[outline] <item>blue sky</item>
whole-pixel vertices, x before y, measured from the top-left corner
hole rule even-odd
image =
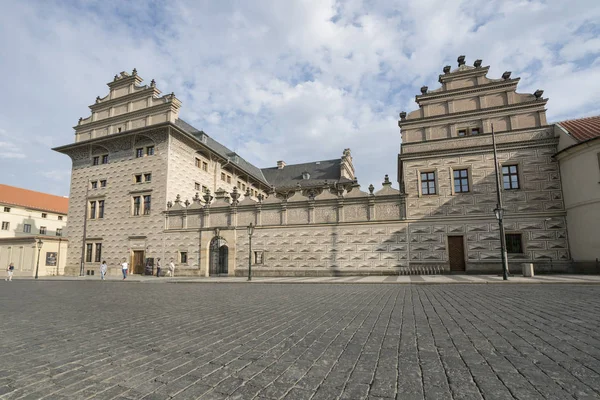
[[[395,181],[400,140],[397,124],[398,111],[415,109],[414,97],[422,85],[438,88],[437,78],[445,64],[456,66],[457,55],[466,54],[468,64],[479,58],[491,67],[489,77],[498,78],[507,70],[522,78],[518,91],[531,93],[540,87],[548,99],[549,122],[600,114],[600,4],[597,0],[499,1],[459,0],[380,1],[376,0],[236,1],[15,1],[2,1],[0,17],[1,90],[0,105],[0,183],[61,195],[69,195],[71,159],[49,149],[73,142],[76,120],[89,115],[88,105],[107,93],[106,85],[117,72],[135,69],[148,83],[153,77],[164,94],[174,91],[183,104],[180,116],[260,167],[276,166],[276,160],[285,160],[288,164],[341,157],[344,148],[351,148],[358,179],[364,188],[372,183],[379,188],[385,173]]]

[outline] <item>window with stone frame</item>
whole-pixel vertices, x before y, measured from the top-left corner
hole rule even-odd
[[[92,262],[92,261],[93,243],[87,243],[86,246],[86,262]]]
[[[97,189],[98,185],[98,182],[96,181],[91,181],[91,189]]]
[[[187,264],[188,260],[188,257],[187,252],[180,252],[180,263],[185,264]]]
[[[470,191],[469,186],[469,182],[468,169],[457,169],[453,171],[453,177],[454,193],[465,193]]]
[[[98,156],[94,156],[93,159],[92,164],[95,166],[99,165],[99,163],[100,157]]]
[[[230,184],[231,184],[231,176],[228,175],[227,178],[227,183]]]
[[[148,146],[146,149],[146,154],[147,156],[151,156],[154,155],[155,151],[154,148],[155,150],[154,146]]]
[[[3,221],[2,224],[2,230],[9,230],[10,224],[9,222],[5,221]]]
[[[144,182],[151,182],[151,180],[152,174],[150,173],[145,173],[144,176]]]
[[[202,162],[202,170],[204,171],[208,171],[208,163],[206,162]]]
[[[134,179],[135,183],[142,183],[142,174],[136,174],[135,176],[134,174]]]
[[[142,148],[137,148],[136,151],[136,158],[140,158],[143,157],[144,153],[144,149]]]
[[[143,198],[144,203],[143,204],[143,214],[145,215],[149,215],[151,210],[151,195],[144,195]]]
[[[502,165],[503,187],[506,190],[520,189],[520,186],[518,170],[518,165]]]
[[[47,218],[47,213],[42,213],[41,216],[43,218]]]
[[[102,155],[102,164],[108,164],[108,154],[104,155]]]
[[[31,233],[31,224],[24,224],[23,228],[23,232],[26,233]]]
[[[421,182],[421,195],[433,195],[437,194],[436,185],[436,173],[433,171],[429,172],[420,172]]]
[[[199,168],[201,167],[201,160],[199,158],[195,158],[195,165],[198,169]]]
[[[98,219],[102,219],[104,216],[104,209],[105,201],[103,200],[99,200],[98,203]]]
[[[194,187],[196,191],[200,191],[201,190],[201,186],[200,183],[196,182],[195,181]]]
[[[62,230],[61,228],[57,228],[56,231],[56,235],[57,237],[61,237],[62,235]]]
[[[91,219],[95,219],[96,217],[96,205],[97,207],[96,201],[90,201],[89,204],[90,204],[89,213],[89,218]]]
[[[95,246],[95,262],[101,262],[102,243],[96,243]]]
[[[102,188],[106,187],[107,183],[107,181],[105,180],[100,180],[100,187]]]
[[[254,264],[263,264],[263,251],[255,251],[254,254]]]
[[[41,235],[45,235],[47,232],[47,227],[43,226],[40,226],[39,230],[39,234]]]
[[[9,207],[4,207],[4,212],[10,212],[11,210],[11,208]]]
[[[141,205],[141,196],[134,196],[133,199],[133,208],[132,213],[134,216],[138,216],[140,215]]]
[[[221,179],[222,181],[226,181],[226,177],[225,173],[221,173]]]
[[[514,254],[520,254],[524,253],[523,248],[522,238],[522,234],[508,233],[505,236],[506,245],[507,253]]]

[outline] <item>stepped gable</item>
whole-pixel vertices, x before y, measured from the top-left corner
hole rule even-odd
[[[399,124],[402,134],[402,145],[421,142],[490,133],[493,124],[495,132],[502,132],[547,126],[545,111],[546,99],[542,97],[543,91],[538,89],[532,94],[516,93],[519,78],[511,78],[511,71],[506,71],[497,79],[486,77],[490,66],[482,66],[482,60],[475,60],[473,66],[466,65],[464,56],[459,56],[458,67],[452,70],[450,66],[445,66],[438,80],[442,87],[430,91],[428,86],[421,87],[421,94],[414,98],[420,108],[409,113],[401,112]]]

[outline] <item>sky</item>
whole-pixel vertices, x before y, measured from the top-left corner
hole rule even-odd
[[[136,1],[106,0],[70,1],[34,0],[22,1],[0,0],[0,183],[63,196],[69,196],[71,159],[50,149],[73,142],[77,119],[88,116],[97,95],[104,97],[115,74],[135,68],[148,85],[152,78],[163,93],[174,92],[183,104],[179,116],[261,168],[275,166],[279,159],[289,164],[340,158],[345,147],[351,149],[357,178],[364,189],[371,183],[378,189],[386,173],[395,183],[400,140],[398,112],[416,110],[415,96],[424,84],[435,90],[444,65],[457,66],[456,57],[464,54],[469,65],[477,58],[490,67],[489,78],[500,78],[504,71],[512,71],[512,77],[521,77],[518,92],[529,93],[541,88],[548,99],[548,122],[600,114],[600,2],[596,0],[483,0],[446,0],[380,1],[376,0]]]

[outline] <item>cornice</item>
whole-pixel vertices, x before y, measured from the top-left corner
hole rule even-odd
[[[506,87],[516,86],[521,78],[515,78],[513,79],[504,80],[500,81],[492,82],[477,86],[445,90],[446,91],[434,91],[419,95],[415,95],[415,101],[420,104],[420,101],[428,101],[433,99],[466,94],[479,92],[492,89],[498,89]]]
[[[460,118],[463,117],[473,117],[500,112],[506,112],[542,106],[546,104],[548,99],[541,100],[534,100],[527,102],[486,108],[475,110],[464,111],[440,115],[424,117],[402,121],[398,121],[398,126],[401,128],[408,128],[414,125],[420,125],[417,127],[422,127],[423,123],[430,122],[434,122]]]
[[[169,101],[164,103],[160,104],[153,105],[153,106],[134,111],[121,114],[117,116],[108,117],[100,120],[94,121],[89,122],[81,125],[77,125],[72,128],[77,132],[84,130],[93,129],[101,126],[114,124],[116,122],[123,122],[138,117],[148,116],[152,112],[161,111],[165,110],[166,111],[175,105]]]
[[[143,97],[140,94],[148,95],[148,92],[152,92],[152,94],[160,94],[161,92],[155,87],[145,85],[145,87],[141,87],[137,92],[133,92],[123,96],[111,99],[103,100],[88,106],[93,112],[99,109],[106,108],[125,101],[129,101],[133,100],[137,97]],[[154,97],[153,95],[153,99],[159,99],[162,97]]]

